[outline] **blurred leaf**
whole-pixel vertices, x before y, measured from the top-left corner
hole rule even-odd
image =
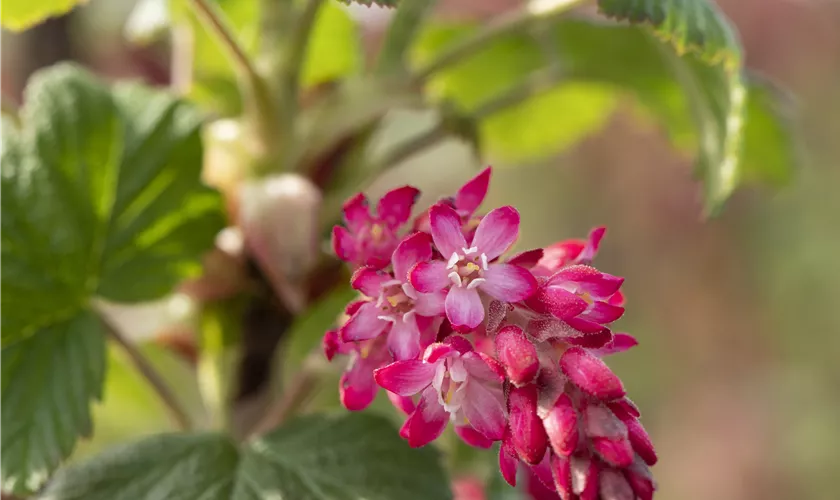
[[[482,121],[479,127],[480,141],[483,152],[492,158],[512,163],[550,156],[571,146],[603,126],[616,106],[615,94],[599,85],[559,84],[557,88],[534,97],[522,104],[495,114]],[[438,99],[452,101],[464,111],[469,112],[519,83],[526,75],[543,67],[549,62],[537,40],[528,34],[515,34],[492,42],[479,53],[460,64],[436,74],[428,84],[428,91]],[[474,33],[477,28],[469,25],[438,24],[430,27],[422,34],[414,49],[415,63],[424,64],[446,47]]]
[[[768,90],[756,83],[744,88],[740,73],[732,74],[720,67],[709,67],[690,54],[680,58],[671,53],[643,30],[637,27],[605,25],[576,20],[565,20],[558,25],[556,31],[565,70],[571,79],[608,83],[630,91],[664,124],[666,131],[678,146],[695,151],[698,155],[698,173],[705,183],[707,210],[715,211],[741,181],[757,181],[780,185],[788,179],[792,168],[792,144],[781,115],[775,112],[773,100]]]
[[[117,87],[112,93],[87,73],[71,65],[59,65],[35,74],[27,88],[20,133],[5,126],[2,162],[2,255],[5,276],[2,281],[3,399],[27,398],[4,405],[2,448],[18,454],[18,460],[3,460],[3,488],[20,493],[36,488],[72,449],[78,435],[89,434],[90,402],[101,394],[104,359],[104,335],[90,308],[90,299],[97,296],[116,301],[142,301],[165,295],[179,280],[200,271],[200,257],[222,225],[219,196],[200,184],[201,150],[196,113],[170,96],[134,84]],[[68,376],[78,369],[89,370],[88,375]]]
[[[305,88],[344,77],[357,71],[362,62],[362,55],[355,24],[348,14],[337,5],[328,2],[320,8],[308,42],[307,53],[302,72],[301,85]],[[236,77],[224,49],[208,32],[192,11],[182,6],[174,12],[175,20],[186,21],[192,34],[193,81],[188,93],[192,99],[223,115],[234,115],[239,113],[241,106],[236,88]],[[258,2],[235,0],[213,0],[242,47],[253,57],[257,55],[259,33]]]
[[[698,55],[702,61],[709,65],[715,66],[722,64],[729,67],[731,71],[737,71],[741,64],[741,47],[733,28],[714,2],[707,0],[598,0],[599,12],[614,19],[647,24],[651,26],[655,35],[674,46],[679,54],[689,52]]]
[[[90,311],[81,311],[71,318],[44,326],[37,334],[2,349],[2,491],[23,495],[40,487],[63,458],[70,454],[78,436],[90,436],[92,429],[90,403],[101,398],[105,369],[105,348],[101,323]]]
[[[21,31],[40,23],[49,17],[58,16],[66,13],[79,4],[86,3],[87,0],[4,0],[0,5],[0,22],[3,28],[15,31]]]
[[[387,420],[368,414],[346,414],[339,417],[311,416],[297,420],[267,435],[251,441],[239,452],[227,438],[217,434],[195,434],[161,435],[112,450],[86,462],[60,471],[44,495],[53,500],[85,499],[132,500],[141,497],[192,500],[272,498],[342,500],[441,499],[451,498],[448,481],[438,462],[438,454],[433,448],[411,449]]]

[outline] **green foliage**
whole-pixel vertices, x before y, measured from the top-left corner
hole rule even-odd
[[[4,0],[0,5],[0,22],[3,28],[15,31],[21,31],[39,23],[50,17],[61,15],[68,12],[77,5],[86,2],[86,0],[40,0],[36,1],[26,0]]]
[[[714,213],[741,181],[757,181],[780,185],[789,178],[792,160],[791,143],[782,117],[775,109],[775,94],[756,83],[745,86],[740,67],[740,48],[723,17],[711,24],[710,17],[717,9],[702,7],[687,10],[684,18],[675,10],[664,18],[650,17],[660,38],[671,29],[671,41],[683,57],[664,46],[642,26],[619,26],[572,19],[558,21],[547,35],[514,34],[500,39],[462,63],[435,75],[426,88],[433,96],[454,101],[468,112],[512,86],[547,63],[558,63],[564,78],[556,88],[487,118],[480,125],[482,151],[491,158],[511,162],[528,161],[560,152],[603,126],[615,107],[619,93],[629,91],[661,122],[677,146],[696,152],[698,174],[704,182],[707,213]],[[474,31],[465,25],[428,29],[415,50],[421,65],[446,46]],[[700,37],[702,23],[709,28],[707,36]],[[615,16],[624,10],[608,11]]]
[[[738,71],[741,64],[741,47],[734,30],[714,2],[707,0],[598,0],[599,9],[601,13],[611,18],[650,25],[657,37],[673,45],[680,55],[688,52],[696,54],[706,63],[713,66],[723,64],[730,67],[731,71]]]
[[[328,2],[320,8],[310,36],[301,76],[301,87],[307,88],[349,75],[357,71],[363,62],[355,25],[349,15],[337,5]],[[192,82],[187,90],[192,99],[223,115],[235,115],[241,110],[241,104],[236,85],[236,77],[224,49],[199,21],[193,12],[182,7],[174,12],[174,16],[187,31],[192,39]],[[257,55],[259,32],[258,1],[214,0],[218,10],[242,47],[252,57]]]
[[[139,498],[171,498],[213,500],[273,498],[341,500],[444,499],[451,498],[445,473],[438,463],[438,453],[432,448],[412,449],[398,436],[395,428],[382,417],[365,414],[349,414],[338,417],[311,416],[297,420],[267,435],[248,442],[239,450],[224,436],[216,434],[200,434],[160,435],[109,451],[84,463],[61,470],[44,495],[53,500],[85,499],[132,500]]]
[[[77,436],[89,436],[92,430],[90,402],[101,398],[105,369],[105,348],[101,324],[92,312],[81,311],[69,319],[42,327],[37,334],[2,349],[2,490],[23,494],[35,490],[48,478],[49,474],[73,449]]]
[[[2,166],[3,351],[2,450],[20,458],[3,460],[3,489],[20,493],[36,488],[72,449],[77,436],[90,433],[90,402],[101,394],[104,368],[104,335],[92,312],[90,300],[96,296],[115,301],[141,301],[161,297],[182,279],[199,272],[201,252],[209,247],[223,223],[218,195],[200,184],[202,150],[198,132],[200,119],[192,109],[165,94],[134,84],[117,86],[113,92],[73,65],[59,65],[34,75],[27,90],[20,131],[4,126]],[[26,395],[25,404],[4,403]]]
[[[481,150],[490,158],[512,163],[530,160],[564,150],[603,126],[616,104],[613,93],[598,85],[560,84],[554,89],[532,98],[522,104],[492,115],[479,124]],[[435,99],[451,101],[468,114],[496,96],[512,88],[530,73],[544,67],[550,60],[537,39],[529,34],[513,34],[488,44],[480,53],[462,63],[435,74],[428,84],[428,90]],[[474,33],[479,28],[469,25],[433,25],[424,32],[415,47],[414,55],[415,63],[421,65],[434,58],[441,50]]]

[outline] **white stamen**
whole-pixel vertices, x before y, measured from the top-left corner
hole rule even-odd
[[[460,359],[455,359],[452,363],[449,369],[450,376],[452,381],[457,382],[464,382],[467,377],[467,371],[462,360]]]
[[[403,314],[402,318],[404,323],[410,323],[410,322],[415,320],[416,311],[415,313],[414,309]]]
[[[454,267],[461,258],[462,257],[457,254],[457,252],[453,252],[452,256],[450,258],[447,263],[447,269],[450,269]]]
[[[467,284],[467,289],[473,289],[477,287],[486,281],[486,279],[482,278],[475,278]]]
[[[393,279],[383,283],[381,286],[382,288],[389,287],[395,285],[399,285],[403,282],[397,279]]]
[[[482,253],[480,257],[481,257],[481,261],[482,269],[486,271],[487,269],[488,271],[488,261],[487,257],[485,253]]]
[[[380,315],[382,316],[377,316],[377,318],[381,320],[390,322],[396,324],[397,320],[397,319],[391,316]]]
[[[473,247],[467,248],[462,248],[464,255],[469,255],[478,252],[478,247],[474,246]]]
[[[448,276],[454,286],[458,286],[458,287],[462,286],[462,283],[461,278],[457,271],[452,271]]]
[[[404,283],[401,288],[402,288],[404,294],[409,298],[413,300],[417,300],[418,296],[416,289],[409,283]]]

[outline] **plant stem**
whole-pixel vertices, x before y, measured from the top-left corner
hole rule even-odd
[[[249,119],[254,134],[251,146],[257,169],[264,169],[264,164],[271,164],[276,154],[277,121],[275,108],[266,82],[255,68],[251,59],[214,7],[206,0],[189,0],[190,5],[208,30],[226,50],[231,60],[238,78],[246,115]]]
[[[294,123],[298,108],[300,79],[306,57],[309,40],[317,15],[325,0],[307,0],[300,14],[295,17],[295,21],[287,45],[283,48],[288,55],[284,63],[280,65],[279,74],[269,76],[279,79],[279,94],[280,132],[284,135],[280,138],[290,144],[294,143]]]
[[[250,436],[263,434],[278,427],[302,407],[321,381],[323,372],[323,355],[318,348],[308,354],[296,376],[285,389],[281,398],[274,403],[266,412],[262,419],[257,422],[248,434]]]
[[[398,7],[394,18],[391,22],[378,58],[376,71],[380,74],[387,74],[396,73],[405,69],[404,60],[404,54],[423,25],[423,20],[436,4],[438,0],[402,0]]]
[[[472,36],[457,43],[445,50],[434,59],[415,72],[414,79],[420,82],[426,80],[429,76],[445,68],[458,63],[485,49],[495,40],[511,34],[529,29],[536,23],[547,23],[564,14],[585,0],[545,0],[534,3],[543,5],[539,8],[529,6],[509,13],[496,18],[486,25]]]
[[[101,320],[105,327],[108,336],[118,344],[128,356],[132,363],[140,374],[148,383],[160,399],[179,429],[188,431],[192,427],[189,416],[180,403],[171,388],[165,380],[133,343],[121,335],[112,324],[104,316],[100,315]]]
[[[205,25],[210,32],[214,35],[218,42],[224,46],[229,56],[236,67],[237,72],[248,80],[259,80],[260,78],[249,57],[228,27],[206,0],[190,0],[190,4],[199,18]]]

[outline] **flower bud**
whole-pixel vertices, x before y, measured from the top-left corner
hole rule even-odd
[[[514,385],[518,387],[532,382],[536,376],[540,366],[535,346],[527,339],[522,329],[516,326],[508,326],[501,329],[496,336],[495,342],[498,358],[504,367],[508,377]]]
[[[554,452],[558,455],[567,457],[571,455],[577,447],[579,439],[578,424],[578,416],[568,395],[563,394],[556,403],[544,420],[544,426],[550,443]]]
[[[573,383],[586,393],[599,399],[607,401],[623,397],[626,393],[620,380],[603,361],[580,348],[575,347],[567,350],[563,355],[560,361],[560,365],[563,372],[569,379]]]
[[[520,458],[527,463],[532,464],[539,463],[544,457],[547,445],[547,438],[543,424],[537,413],[537,406],[538,392],[535,384],[522,387],[512,387],[509,396],[510,414],[509,418],[511,433],[511,438],[515,449]]]
[[[304,305],[303,291],[300,287],[301,280],[316,261],[318,254],[318,218],[322,199],[320,192],[308,179],[295,174],[281,174],[262,179],[247,181],[241,186],[240,224],[244,232],[246,244],[269,279],[274,289],[292,311],[299,311]]]

